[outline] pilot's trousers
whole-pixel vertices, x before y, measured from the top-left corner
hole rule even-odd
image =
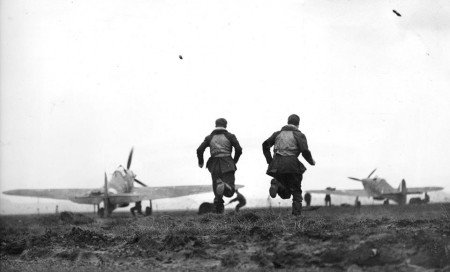
[[[235,189],[234,190],[235,182],[235,172],[233,171],[234,172],[220,173],[214,173],[216,172],[211,173],[213,190],[215,196],[214,200],[214,204],[216,208],[216,212],[219,213],[223,213],[224,209],[224,204],[223,196],[228,197],[232,197],[234,195]],[[225,183],[229,185],[230,186],[225,186],[225,188],[222,196],[218,195],[216,191],[217,183],[217,181],[219,178]]]
[[[303,201],[302,193],[301,184],[303,176],[302,174],[292,173],[288,173],[284,174],[275,174],[274,177],[283,186],[278,186],[277,194],[283,199],[289,199],[292,194],[293,199],[292,206],[292,213],[298,216],[301,212],[302,206],[302,199]]]
[[[247,204],[244,202],[240,202],[236,205],[235,210],[237,212],[239,212],[239,209],[245,206]]]

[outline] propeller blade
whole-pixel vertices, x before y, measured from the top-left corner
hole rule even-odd
[[[134,181],[141,185],[145,187],[149,187],[144,183],[135,178]]]
[[[131,165],[133,152],[134,151],[134,147],[133,147],[130,152],[127,164],[127,170],[129,170]]]
[[[351,177],[347,177],[350,179],[358,181],[362,181],[362,180],[357,178]]]
[[[108,204],[109,201],[108,196],[108,184],[107,184],[108,182],[106,172],[105,173],[105,190],[104,205],[104,209],[107,216],[108,216],[109,207]]]
[[[107,181],[108,183],[106,171],[105,173],[105,179],[104,183],[105,191],[105,196],[108,197],[108,188]]]
[[[371,178],[369,177],[378,169],[375,168],[369,175],[367,178]]]

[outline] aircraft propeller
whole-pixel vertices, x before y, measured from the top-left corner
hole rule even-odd
[[[350,179],[362,182],[364,180],[356,178],[352,177],[347,177]],[[375,168],[369,175],[367,178],[368,180],[370,178],[372,174],[377,170]]]
[[[129,170],[131,165],[133,152],[134,151],[134,147],[133,147],[130,152],[127,164],[127,170]]]
[[[377,169],[375,168],[369,175],[367,178],[369,179],[371,176]]]
[[[134,147],[133,147],[130,152],[127,164],[127,170],[129,170],[131,165],[133,153],[134,151]],[[146,184],[141,181],[137,180],[139,179],[134,178],[134,181],[141,185],[145,187],[149,187]]]
[[[134,181],[141,185],[145,187],[149,187],[144,183],[142,182],[135,178],[134,177]]]

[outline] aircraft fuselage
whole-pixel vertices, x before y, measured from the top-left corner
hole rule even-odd
[[[406,204],[406,185],[403,179],[398,190],[394,188],[388,183],[387,183],[385,179],[379,178],[367,178],[361,180],[363,184],[364,188],[371,197],[376,200],[383,200],[387,199],[392,200],[396,202],[401,205]]]

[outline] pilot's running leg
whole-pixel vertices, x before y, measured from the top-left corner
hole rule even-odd
[[[240,202],[236,205],[235,210],[237,212],[239,212],[239,209],[243,207],[243,205],[244,207],[246,203]]]
[[[301,185],[302,179],[302,174],[289,174],[289,180],[288,185],[292,193],[293,198],[292,207],[292,214],[295,215],[301,215],[302,207],[302,201],[303,201]]]
[[[284,181],[284,175],[277,175],[277,177],[271,180],[271,185],[269,190],[269,194],[271,198],[275,198],[277,194],[283,199],[288,199],[291,197],[291,193],[290,191],[286,186],[283,181]]]
[[[224,203],[223,198],[217,197],[217,195],[214,199],[214,204],[215,212],[219,214],[223,213],[224,211]]]
[[[224,196],[229,198],[233,196],[235,192],[235,173],[233,172],[227,172],[229,173],[224,173],[221,178],[224,183],[224,189],[223,194]]]
[[[278,174],[275,178],[271,180],[271,186],[269,190],[269,193],[272,198],[275,198],[277,194],[283,199],[289,199],[291,196],[291,191],[287,185],[288,177],[289,179],[288,174]]]
[[[214,201],[214,205],[217,213],[224,213],[223,197],[232,197],[235,191],[234,186],[235,179],[234,172],[221,173],[218,171],[220,173],[213,173],[211,174],[213,182],[213,191],[215,196]]]

